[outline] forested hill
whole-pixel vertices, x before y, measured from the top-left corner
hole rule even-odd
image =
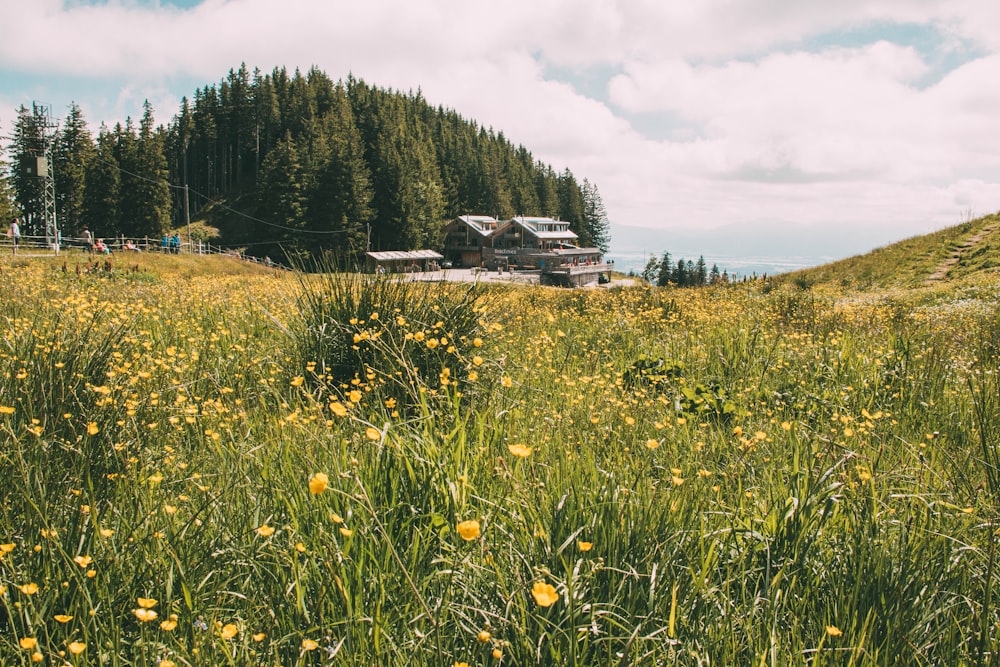
[[[352,77],[337,82],[318,69],[290,74],[283,68],[251,73],[243,66],[184,100],[168,125],[155,125],[154,110],[147,103],[137,128],[133,121],[99,129],[95,138],[75,103],[61,124],[54,153],[58,220],[64,236],[75,236],[85,225],[98,236],[157,236],[185,222],[184,196],[186,183],[191,219],[203,219],[222,230],[222,242],[259,255],[324,250],[359,252],[370,242],[372,249],[439,248],[443,224],[461,214],[554,216],[569,222],[583,245],[608,246],[608,222],[597,186],[537,161],[527,149],[449,109],[432,106],[419,91],[406,93],[375,87]],[[20,108],[10,152],[12,184],[30,234],[40,232],[42,204],[40,179],[25,175],[39,145],[41,109]]]

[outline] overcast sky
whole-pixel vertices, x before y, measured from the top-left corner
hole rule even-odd
[[[921,233],[1000,209],[1000,0],[445,0],[0,0],[0,134],[9,135],[17,106],[35,101],[51,105],[57,118],[64,118],[71,100],[80,104],[91,129],[141,114],[142,101],[149,98],[161,123],[170,121],[181,98],[245,62],[251,70],[318,66],[336,80],[351,73],[372,84],[406,90],[421,88],[426,98],[494,128],[559,170],[566,167],[598,184],[614,225],[693,231],[737,225],[746,228],[822,228],[882,241]]]

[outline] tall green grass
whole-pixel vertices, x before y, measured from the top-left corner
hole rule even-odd
[[[87,275],[40,262],[1,267],[20,278],[0,285],[0,408],[0,546],[0,654],[1,664],[44,664],[339,665],[669,665],[987,665],[997,660],[996,556],[999,316],[995,290],[913,293],[864,294],[739,286],[692,291],[627,289],[575,292],[539,288],[423,285],[348,274],[187,277],[175,267],[150,264],[147,279]],[[732,405],[726,414],[689,400],[697,386]],[[670,372],[635,377],[659,359]]]

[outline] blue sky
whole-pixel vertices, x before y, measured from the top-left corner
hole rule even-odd
[[[72,100],[80,104],[92,129],[140,115],[143,101],[149,98],[160,122],[169,122],[181,97],[220,80],[231,67],[319,67],[336,79],[351,72],[376,85],[422,90],[426,98],[495,128],[559,170],[565,167],[599,185],[614,226],[649,227],[651,243],[668,243],[671,233],[715,238],[728,227],[768,234],[815,229],[817,240],[833,230],[856,240],[859,250],[1000,209],[1000,34],[1000,3],[987,0],[708,0],[695,3],[667,3],[645,0],[507,0],[503,3],[306,0],[31,0],[0,0],[0,134],[8,134],[18,105],[45,102],[62,118]]]

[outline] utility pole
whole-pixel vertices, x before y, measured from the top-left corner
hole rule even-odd
[[[184,195],[184,208],[189,252],[193,252],[190,222],[189,201],[189,191],[187,177],[187,160],[186,156],[188,145],[188,140],[186,137],[184,142],[183,163]]]

